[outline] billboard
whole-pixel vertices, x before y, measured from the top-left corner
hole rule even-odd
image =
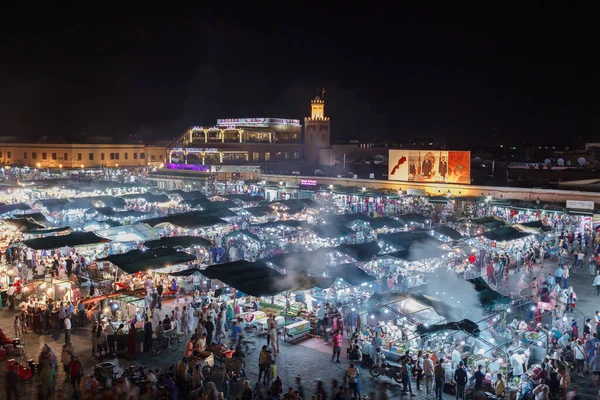
[[[388,180],[440,183],[453,183],[470,184],[470,151],[420,150],[389,150]]]

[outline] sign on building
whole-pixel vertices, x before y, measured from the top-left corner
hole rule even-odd
[[[595,203],[592,201],[569,200],[568,200],[566,202],[566,208],[569,209],[587,210],[591,210],[593,211],[595,207]]]
[[[436,183],[454,183],[471,184],[470,171],[470,151],[415,150],[389,150],[388,180],[401,181],[429,182]]]

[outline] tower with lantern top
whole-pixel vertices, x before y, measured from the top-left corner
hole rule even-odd
[[[311,102],[311,116],[305,118],[305,133],[304,137],[305,151],[304,155],[305,159],[316,163],[320,163],[321,157],[321,152],[330,148],[330,118],[325,116],[325,102],[324,100],[325,90],[321,89],[321,96],[316,96]]]

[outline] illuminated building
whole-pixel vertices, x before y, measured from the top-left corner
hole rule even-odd
[[[219,119],[214,127],[193,127],[189,129],[179,138],[168,152],[168,162],[175,164],[192,164],[207,165],[233,163],[262,163],[279,161],[308,159],[317,162],[320,150],[329,148],[330,138],[330,123],[329,118],[324,116],[324,100],[317,96],[311,103],[311,116],[305,119],[305,134],[303,138],[301,120],[294,119],[272,118],[241,118]]]

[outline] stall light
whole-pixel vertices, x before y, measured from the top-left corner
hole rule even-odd
[[[460,342],[461,345],[465,345],[465,341],[464,340]]]
[[[373,314],[371,314],[370,318],[373,319],[375,318],[375,315]]]
[[[565,322],[569,321],[568,320],[567,316],[563,316],[562,320]]]
[[[387,308],[384,310],[384,314],[385,312],[386,314],[390,312],[389,311]]]
[[[357,310],[353,307],[352,309],[351,307],[351,311],[354,312]]]
[[[362,187],[362,192],[365,192],[366,191],[366,187]]]
[[[511,313],[511,309],[509,306],[506,311],[508,312],[506,313]]]
[[[494,343],[495,341],[496,340],[492,337],[492,339],[491,337],[489,341],[491,342],[489,343]]]
[[[479,356],[480,355],[484,354],[484,349],[479,349],[478,352]]]
[[[538,341],[537,344],[537,345],[541,347],[542,345],[543,347],[543,345],[542,341]]]
[[[536,310],[536,306],[535,305],[531,307],[531,311],[535,311]]]

